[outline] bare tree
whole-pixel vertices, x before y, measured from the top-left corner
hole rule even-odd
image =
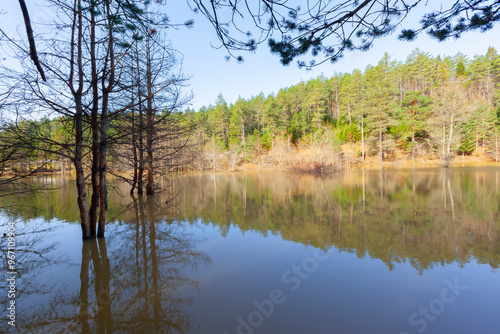
[[[142,195],[145,187],[146,194],[153,194],[155,190],[154,179],[158,175],[157,171],[188,163],[180,158],[184,150],[191,144],[190,137],[193,126],[183,121],[182,115],[176,112],[190,100],[191,96],[184,94],[183,89],[186,85],[188,79],[181,70],[181,62],[176,51],[166,43],[162,31],[146,25],[143,32],[144,39],[136,42],[131,52],[125,56],[125,61],[129,67],[129,77],[120,84],[129,97],[122,102],[133,106],[115,122],[109,125],[116,134],[110,138],[111,148],[111,154],[118,164],[114,164],[114,174],[120,177],[131,185],[131,194],[135,191]],[[132,176],[122,175],[119,171],[132,171]]]
[[[135,37],[133,32],[142,21],[144,11],[133,2],[107,0],[100,2],[81,0],[75,0],[70,3],[58,0],[47,0],[55,14],[54,23],[47,23],[50,33],[45,37],[37,37],[41,48],[39,52],[39,62],[46,71],[47,83],[39,82],[37,75],[26,62],[24,55],[29,54],[23,43],[8,37],[9,44],[16,52],[23,67],[23,72],[8,67],[2,69],[2,79],[13,85],[13,91],[5,107],[15,111],[17,120],[15,128],[17,137],[26,139],[20,147],[53,153],[71,160],[75,166],[81,224],[83,237],[103,236],[106,217],[107,202],[106,197],[106,164],[107,130],[110,119],[128,109],[131,106],[116,106],[111,103],[116,84],[116,76],[120,77],[122,70],[120,60],[130,47],[130,43]],[[56,139],[46,132],[24,126],[24,120],[37,120],[43,116],[60,120],[72,136],[72,141],[63,141]],[[87,204],[85,165],[89,151],[91,155],[91,168],[90,172],[92,191],[91,204]],[[99,218],[99,231],[95,230]]]
[[[428,129],[431,147],[434,148],[440,159],[443,167],[449,167],[454,158],[461,139],[461,128],[470,118],[470,109],[466,100],[466,94],[463,92],[465,83],[463,78],[457,78],[453,81],[443,82],[436,92],[434,98],[436,102],[433,107]]]

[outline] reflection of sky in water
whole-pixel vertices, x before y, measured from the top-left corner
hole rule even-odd
[[[275,306],[271,316],[263,318],[263,325],[250,328],[258,333],[416,333],[425,318],[419,310],[438,305],[447,283],[457,282],[466,287],[444,310],[426,322],[426,333],[495,333],[498,328],[498,272],[487,263],[498,264],[499,252],[498,199],[498,170],[489,168],[468,169],[409,171],[347,173],[324,179],[303,176],[293,177],[271,175],[201,176],[180,177],[171,181],[172,189],[185,189],[169,207],[165,205],[161,194],[153,199],[147,197],[132,205],[130,197],[110,194],[110,216],[117,220],[107,226],[106,249],[110,264],[109,270],[95,268],[95,257],[89,260],[89,284],[86,289],[91,306],[97,311],[96,285],[108,275],[112,298],[111,313],[115,325],[126,330],[154,332],[155,320],[159,325],[157,332],[204,333],[237,333],[240,318],[248,325],[250,315],[257,310],[255,304],[268,300],[273,291],[280,290],[286,301]],[[30,246],[37,250],[55,244],[44,256],[59,262],[51,264],[36,255],[30,255],[28,270],[19,281],[19,318],[22,324],[52,302],[78,327],[81,293],[82,242],[80,224],[68,223],[76,214],[70,195],[74,190],[72,182],[36,200],[30,197],[11,201],[21,204],[32,200],[42,210],[37,214],[46,216],[18,222],[18,233],[34,226],[41,238]],[[66,319],[44,328],[51,330],[66,325]],[[179,331],[165,325],[166,318],[181,326]],[[98,328],[98,318],[89,318],[90,330]],[[7,222],[7,214],[0,214],[0,221]],[[171,223],[165,222],[166,217],[178,217]],[[417,311],[414,325],[408,320]],[[474,253],[481,257],[480,265]],[[131,313],[124,312],[125,304]],[[311,245],[322,245],[322,250]]]

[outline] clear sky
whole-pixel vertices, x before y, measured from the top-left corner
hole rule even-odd
[[[264,94],[275,93],[280,89],[316,77],[321,74],[330,77],[336,72],[350,72],[356,68],[364,70],[367,65],[377,63],[386,51],[392,59],[404,61],[411,51],[418,48],[433,55],[454,55],[460,51],[471,58],[477,54],[485,54],[490,45],[500,50],[500,27],[496,26],[488,33],[466,33],[459,39],[440,43],[422,35],[414,42],[401,42],[397,40],[397,33],[377,40],[369,51],[348,53],[336,64],[325,63],[309,71],[298,69],[294,63],[286,67],[280,64],[279,58],[271,54],[267,45],[261,45],[255,53],[243,54],[245,61],[240,64],[233,60],[227,62],[224,58],[227,54],[225,50],[214,48],[210,45],[218,45],[218,41],[212,27],[202,15],[192,13],[184,0],[169,0],[162,9],[170,18],[172,22],[183,22],[189,19],[195,19],[194,28],[170,29],[167,33],[173,47],[181,52],[184,58],[183,66],[185,74],[192,76],[190,89],[195,93],[190,106],[196,109],[214,102],[218,94],[222,93],[228,103],[232,103],[239,97],[248,98],[263,92]],[[22,18],[17,1],[7,1],[3,0],[0,9],[8,14],[0,16],[0,27],[12,31],[17,27],[20,32],[24,33]],[[39,7],[36,0],[26,0],[34,23],[34,29],[37,30],[37,22],[47,19],[51,11]],[[404,21],[404,27],[418,27],[418,21],[424,13],[436,8],[424,3]],[[436,6],[453,1],[433,1],[431,5]]]

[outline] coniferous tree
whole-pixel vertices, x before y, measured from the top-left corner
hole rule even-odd
[[[231,141],[237,144],[237,146],[241,146],[245,159],[246,155],[247,147],[246,142],[247,132],[251,129],[250,124],[250,115],[247,104],[248,103],[241,98],[238,99],[234,105],[231,105],[230,110],[231,117],[230,122],[230,133]]]
[[[355,89],[355,85],[351,75],[347,73],[343,75],[341,79],[340,102],[341,108],[342,118],[344,122],[352,123],[352,117],[355,101],[356,90]]]
[[[366,96],[367,122],[369,126],[370,135],[371,139],[374,144],[373,146],[377,148],[380,161],[384,161],[384,154],[387,149],[393,147],[394,143],[388,136],[388,127],[392,124],[391,113],[391,105],[394,96],[389,77],[389,59],[387,55],[381,60],[377,66],[368,68],[366,72]]]
[[[408,147],[411,151],[412,159],[415,159],[417,152],[417,137],[425,137],[425,128],[429,116],[431,103],[433,101],[428,97],[424,96],[421,91],[407,91],[401,104],[400,123],[403,128],[404,133],[404,137],[409,137],[410,141]]]
[[[214,125],[213,131],[213,135],[221,142],[222,147],[227,148],[229,144],[229,134],[230,118],[229,109],[227,104],[222,94],[219,95],[216,100],[216,103],[213,111],[209,116],[211,121],[210,123]]]

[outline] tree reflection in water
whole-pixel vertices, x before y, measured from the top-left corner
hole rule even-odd
[[[135,213],[132,221],[117,226],[107,239],[86,240],[82,243],[79,294],[74,291],[71,297],[61,291],[52,291],[56,296],[49,305],[43,307],[24,319],[20,325],[24,332],[43,333],[101,333],[122,332],[145,333],[189,333],[191,327],[190,318],[187,308],[192,301],[180,295],[179,290],[188,287],[198,289],[198,282],[190,279],[188,270],[211,262],[206,254],[195,249],[195,239],[178,224],[169,224],[159,219],[155,212],[155,199],[151,197],[132,199],[131,210]]]
[[[415,170],[382,170],[356,171],[327,177],[287,174],[192,176],[180,178],[174,183],[172,191],[184,190],[181,196],[175,198],[174,209],[166,214],[195,222],[216,223],[223,235],[234,225],[241,231],[257,231],[263,235],[278,234],[284,239],[323,249],[327,249],[333,246],[339,250],[356,253],[359,258],[369,257],[383,260],[391,270],[397,263],[408,262],[420,273],[438,264],[458,263],[462,265],[471,261],[488,264],[494,269],[500,268],[500,225],[499,214],[500,190],[499,186],[500,170],[494,168],[462,169],[428,169]]]
[[[153,196],[132,198],[110,191],[109,235],[105,240],[85,242],[80,250],[78,216],[71,193],[76,193],[69,183],[38,197],[27,194],[13,198],[1,198],[0,202],[38,207],[42,215],[39,220],[58,227],[49,233],[41,231],[36,236],[45,243],[35,243],[30,250],[37,250],[55,240],[63,245],[42,255],[53,260],[64,254],[78,254],[74,265],[63,263],[50,265],[59,271],[38,276],[38,264],[45,265],[34,253],[29,268],[23,274],[22,289],[29,283],[38,290],[26,290],[28,309],[19,318],[22,333],[132,332],[191,333],[195,322],[204,326],[224,319],[248,288],[245,282],[251,278],[265,285],[275,281],[269,277],[262,279],[270,268],[277,268],[283,258],[273,258],[275,247],[286,250],[285,261],[302,261],[304,253],[288,253],[294,243],[325,250],[333,247],[341,253],[354,253],[359,259],[381,259],[386,267],[377,274],[397,282],[410,280],[412,275],[401,277],[397,269],[386,277],[386,269],[409,268],[431,286],[436,283],[430,278],[442,269],[446,272],[460,266],[465,267],[464,273],[470,273],[469,262],[484,264],[493,271],[500,267],[500,169],[484,168],[471,168],[353,171],[326,177],[282,174],[183,175],[173,178],[169,192]],[[198,287],[198,281],[190,279],[189,269],[210,262],[208,256],[196,249],[206,246],[217,264],[197,273],[203,285],[192,308],[190,299],[185,297]],[[256,272],[246,271],[235,263],[236,253],[248,260],[269,263]],[[229,286],[239,291],[238,298],[231,296],[223,302],[219,293]],[[220,303],[216,320],[206,316],[214,300]],[[240,242],[250,248],[259,247],[260,254],[237,252]],[[219,281],[209,279],[214,277],[227,278],[222,268],[235,273],[234,280]],[[19,214],[16,218],[29,228],[35,226],[25,214]],[[339,309],[345,310],[350,301],[357,301],[356,295],[348,295]],[[164,204],[167,195],[180,193],[169,206]],[[73,247],[60,237],[65,234],[74,237]],[[211,242],[199,244],[193,235],[201,235]],[[483,292],[476,295],[482,303],[490,294]],[[53,283],[60,275],[67,286]],[[396,298],[393,305],[405,305],[407,298],[403,301]],[[68,222],[54,225],[53,217]],[[165,222],[164,216],[180,222]],[[387,289],[386,296],[399,295]],[[417,301],[419,296],[406,292]],[[305,305],[312,301],[303,296]],[[41,299],[45,306],[37,307]],[[76,273],[80,268],[80,281]]]

